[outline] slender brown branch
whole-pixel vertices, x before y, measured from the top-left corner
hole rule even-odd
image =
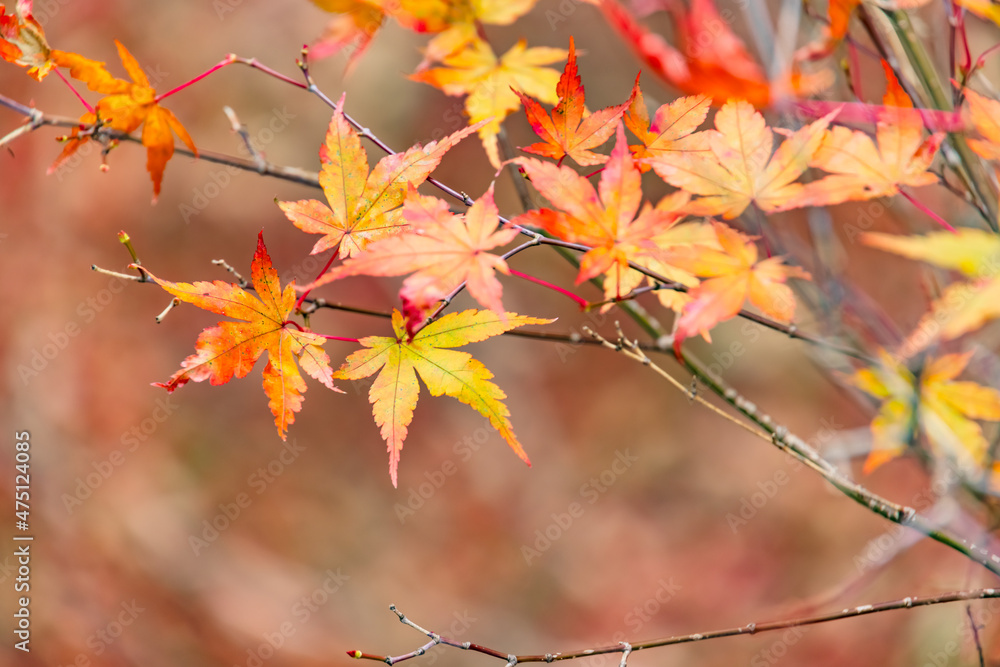
[[[82,123],[76,118],[47,114],[19,103],[0,94],[0,105],[11,109],[28,117],[29,121],[0,140],[0,145],[45,126],[72,128],[80,128],[83,133],[91,132],[112,140],[125,141],[141,144],[141,138],[95,124]],[[257,159],[248,159],[216,152],[200,150],[197,156],[190,150],[182,146],[176,146],[175,153],[217,164],[221,164],[319,189],[318,173],[294,167],[281,166]]]
[[[604,646],[564,653],[552,653],[528,655],[515,655],[470,642],[459,642],[423,628],[409,619],[393,605],[389,607],[404,624],[429,637],[431,641],[415,650],[399,656],[383,656],[355,651],[346,652],[352,658],[382,661],[389,665],[421,655],[438,643],[491,656],[504,660],[511,664],[531,662],[551,662],[584,658],[596,655],[619,653],[633,653],[637,651],[735,636],[740,636],[820,624],[848,618],[852,618],[890,611],[930,606],[955,602],[996,598],[1000,597],[1000,589],[988,588],[951,592],[934,596],[914,596],[880,603],[868,604],[814,616],[763,622],[752,622],[742,626],[690,634],[672,636],[639,643],[624,642],[611,646]]]

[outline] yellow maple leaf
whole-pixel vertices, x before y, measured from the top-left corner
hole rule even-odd
[[[465,110],[471,124],[488,120],[478,131],[491,163],[496,168],[500,167],[497,137],[501,123],[506,116],[520,107],[520,100],[511,87],[545,103],[554,104],[559,100],[555,90],[560,75],[556,70],[543,66],[566,59],[567,50],[547,47],[527,47],[525,41],[521,40],[499,58],[487,42],[475,36],[457,51],[446,56],[440,61],[445,67],[435,67],[412,74],[409,78],[440,88],[446,95],[457,96],[466,95]]]
[[[687,209],[689,213],[697,215],[721,215],[728,220],[738,216],[753,202],[764,211],[776,211],[801,206],[802,184],[795,182],[809,165],[823,138],[824,132],[836,111],[802,128],[787,138],[775,152],[773,131],[767,126],[762,115],[748,102],[736,99],[725,104],[715,117],[716,129],[688,136],[690,141],[703,141],[709,150],[661,152],[643,160],[669,184],[698,196]]]
[[[950,340],[981,327],[987,322],[1000,317],[1000,237],[984,230],[964,228],[954,232],[942,231],[922,235],[904,236],[876,233],[862,234],[862,241],[868,245],[912,259],[922,260],[942,268],[960,271],[971,279],[953,283],[945,289],[899,349],[904,356],[910,356],[938,340]]]

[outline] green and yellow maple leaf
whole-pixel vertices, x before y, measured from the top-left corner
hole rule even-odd
[[[960,281],[947,286],[899,349],[908,357],[939,340],[951,340],[981,327],[987,322],[1000,317],[1000,237],[991,232],[963,227],[955,232],[943,231],[924,235],[902,236],[878,233],[866,233],[861,236],[862,241],[868,245],[912,259],[925,261],[939,267],[958,271],[969,277],[970,281]]]
[[[375,420],[388,447],[390,479],[396,487],[399,458],[419,395],[418,373],[432,396],[448,395],[470,406],[486,417],[519,457],[530,465],[528,458],[514,432],[509,419],[509,410],[502,401],[507,395],[490,380],[494,376],[484,365],[465,352],[449,349],[484,340],[526,324],[547,324],[554,321],[508,313],[502,315],[489,310],[482,311],[472,310],[448,314],[421,329],[411,338],[403,316],[397,309],[392,316],[393,337],[369,336],[358,341],[365,348],[351,354],[333,377],[357,381],[380,372],[368,392]]]
[[[438,165],[446,152],[479,126],[473,125],[423,147],[418,144],[403,152],[385,156],[369,171],[367,156],[357,133],[346,120],[342,111],[344,100],[342,96],[331,120],[324,144],[320,148],[321,169],[319,179],[329,205],[317,200],[283,201],[277,203],[293,224],[305,232],[324,235],[316,243],[311,252],[316,254],[331,248],[338,249],[341,258],[357,255],[370,243],[399,233],[406,227],[401,208],[409,188],[421,184]]]
[[[980,426],[974,420],[1000,421],[1000,391],[968,381],[955,381],[969,363],[972,353],[945,355],[928,361],[918,379],[897,358],[881,350],[879,357],[880,365],[859,370],[848,378],[853,385],[882,401],[878,415],[871,424],[873,446],[864,466],[865,472],[869,472],[904,452],[914,433],[919,430],[925,435],[935,455],[951,460],[967,473],[979,472],[986,463],[988,444]]]

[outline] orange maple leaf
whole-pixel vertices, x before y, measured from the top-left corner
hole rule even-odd
[[[504,313],[501,301],[502,287],[493,272],[510,273],[506,263],[501,257],[486,251],[509,243],[520,233],[514,229],[497,229],[499,222],[492,186],[464,215],[452,215],[446,202],[434,197],[422,196],[412,189],[403,206],[402,213],[409,226],[403,233],[371,244],[361,253],[335,268],[314,283],[300,288],[308,290],[347,276],[356,275],[391,276],[412,273],[403,283],[401,297],[419,309],[427,308],[443,298],[464,282],[471,296],[484,306],[498,313]]]
[[[57,66],[69,68],[71,76],[87,84],[91,90],[106,95],[95,105],[96,117],[88,113],[81,118],[81,123],[92,123],[96,120],[120,132],[129,133],[143,126],[141,142],[147,149],[147,168],[153,184],[153,201],[155,202],[160,192],[165,166],[174,153],[173,132],[197,156],[197,150],[189,134],[173,113],[159,105],[156,92],[151,86],[142,68],[128,50],[116,40],[119,55],[131,82],[115,78],[107,70],[104,63],[85,58],[74,53],[52,52]],[[62,153],[49,170],[51,172],[76,151],[90,138],[75,130]]]
[[[966,141],[972,149],[983,158],[995,161],[1000,160],[1000,102],[980,95],[967,88],[964,92],[968,102],[968,115],[972,125],[981,138],[971,138]],[[996,10],[1000,13],[1000,7]]]
[[[771,101],[771,86],[763,70],[750,54],[743,43],[720,16],[711,0],[693,0],[688,11],[678,3],[670,3],[676,29],[676,48],[659,35],[648,30],[631,13],[615,0],[601,0],[601,6],[610,24],[621,33],[625,40],[650,67],[654,73],[686,95],[704,94],[713,98],[718,105],[731,98],[747,99],[757,107],[767,107]],[[710,44],[704,45],[705,35],[711,35]]]
[[[693,133],[704,121],[710,108],[711,98],[705,95],[689,96],[677,99],[658,108],[651,122],[640,87],[637,82],[632,102],[624,116],[625,126],[640,140],[641,144],[629,146],[637,160],[654,157],[671,152],[708,151],[705,133]],[[644,173],[652,167],[647,162],[640,162],[639,167]]]
[[[507,395],[489,379],[494,376],[483,364],[465,352],[448,349],[487,339],[526,324],[546,324],[554,321],[508,313],[469,310],[459,313],[450,313],[423,328],[412,337],[407,330],[402,313],[393,311],[392,322],[394,337],[369,336],[359,341],[363,348],[351,354],[334,376],[341,379],[358,380],[379,372],[368,393],[374,416],[390,455],[389,466],[392,483],[396,487],[398,462],[419,395],[418,373],[433,396],[448,395],[472,407],[488,419],[517,455],[530,466],[530,462],[509,421],[509,410],[502,401]]]
[[[763,116],[746,101],[732,101],[725,104],[715,116],[715,130],[707,130],[691,137],[702,135],[709,151],[667,151],[645,159],[665,182],[699,197],[688,208],[689,213],[697,215],[721,215],[728,220],[740,214],[752,203],[769,212],[802,206],[803,185],[794,181],[805,171],[823,139],[825,131],[837,110],[789,135],[777,150],[773,151],[774,133],[766,124]]]
[[[514,91],[521,100],[532,129],[543,141],[520,149],[527,152],[548,157],[561,161],[568,156],[580,165],[594,165],[606,162],[608,157],[588,150],[605,143],[615,131],[617,121],[635,98],[638,88],[638,78],[629,99],[625,103],[607,108],[585,115],[585,93],[577,67],[574,41],[571,35],[567,63],[556,87],[559,102],[549,115],[539,103],[517,90]]]
[[[945,135],[939,131],[924,139],[924,126],[919,111],[913,108],[913,103],[900,85],[889,65],[883,61],[887,82],[887,88],[877,122],[876,135],[877,147],[868,134],[839,126],[834,127],[827,131],[819,148],[811,159],[810,166],[822,169],[831,174],[807,185],[802,199],[807,205],[816,206],[831,205],[850,200],[861,200],[898,194],[900,185],[916,187],[937,183],[939,178],[928,170]]]
[[[308,52],[311,59],[317,60],[334,55],[343,49],[348,51],[345,72],[349,72],[360,57],[367,49],[375,35],[381,27],[386,16],[381,2],[366,0],[312,0],[315,5],[336,15],[327,25],[321,37],[311,45]]]
[[[310,47],[309,56],[316,59],[328,57],[342,50],[348,51],[348,71],[366,49],[389,15],[402,26],[420,33],[441,33],[426,46],[429,54],[436,54],[443,58],[453,51],[448,46],[459,48],[471,30],[473,35],[478,24],[508,25],[532,8],[538,0],[313,0],[315,5],[336,15],[327,26],[322,37]]]
[[[342,111],[344,100],[342,96],[332,117],[324,144],[320,148],[321,169],[319,179],[329,206],[317,200],[283,201],[277,203],[293,225],[306,232],[324,235],[316,243],[311,252],[315,254],[337,247],[341,258],[358,255],[369,243],[401,233],[406,225],[400,208],[410,187],[419,185],[436,168],[447,151],[480,126],[473,125],[423,147],[418,144],[403,152],[383,157],[370,172],[366,153],[359,136],[346,120]]]
[[[678,322],[675,334],[675,349],[688,337],[700,334],[710,341],[709,331],[716,325],[737,315],[747,300],[775,321],[788,322],[794,316],[795,300],[792,290],[784,283],[789,278],[810,279],[809,273],[798,267],[785,265],[779,256],[758,260],[758,250],[750,238],[726,225],[716,222],[714,227],[721,250],[700,246],[680,246],[671,250],[669,256],[670,263],[704,279],[700,284],[689,291],[690,300]]]
[[[827,12],[829,21],[823,28],[823,37],[798,49],[794,56],[794,60],[814,60],[830,55],[839,43],[846,37],[852,13],[861,4],[861,0],[828,0]]]
[[[222,385],[234,377],[245,378],[264,351],[268,352],[268,361],[263,372],[263,385],[280,437],[286,440],[286,432],[301,407],[306,386],[298,367],[336,392],[329,357],[323,349],[324,337],[302,329],[288,320],[296,301],[294,281],[282,289],[264,244],[261,231],[251,268],[251,276],[256,296],[236,285],[221,281],[186,283],[167,282],[145,272],[165,290],[181,300],[218,314],[227,315],[240,322],[224,321],[200,333],[196,345],[196,353],[186,358],[167,383],[153,383],[172,392],[190,381],[200,382],[208,379],[212,385]]]
[[[6,14],[4,5],[0,3],[0,59],[28,68],[27,74],[39,82],[49,73],[54,64],[52,56],[53,52],[46,41],[44,30],[32,14],[32,0],[16,0],[12,14]]]
[[[607,274],[604,284],[606,297],[611,300],[625,295],[638,281],[629,265],[630,260],[642,264],[662,257],[663,250],[653,240],[677,222],[681,215],[675,210],[655,209],[647,203],[642,209],[641,174],[629,152],[623,125],[618,122],[616,143],[602,172],[598,190],[586,179],[569,167],[524,157],[512,160],[522,167],[536,189],[560,210],[545,208],[526,212],[511,222],[542,228],[560,239],[592,247],[581,259],[577,284],[602,274]]]

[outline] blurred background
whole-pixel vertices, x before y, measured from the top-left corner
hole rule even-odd
[[[347,394],[332,394],[313,380],[286,444],[277,437],[260,384],[260,370],[221,387],[193,383],[171,395],[149,384],[167,379],[192,350],[197,334],[220,318],[184,305],[158,326],[153,319],[170,301],[164,291],[90,271],[91,264],[122,272],[130,259],[115,234],[127,230],[143,263],[166,280],[230,279],[211,259],[224,259],[247,275],[260,229],[283,281],[311,279],[322,264],[307,255],[316,239],[295,230],[272,201],[320,197],[316,190],[176,155],[167,166],[161,197],[153,207],[143,147],[126,143],[110,153],[105,174],[94,150],[47,177],[65,130],[46,128],[21,138],[0,153],[0,350],[4,363],[0,417],[5,426],[0,458],[0,612],[9,626],[15,606],[13,431],[31,433],[31,653],[15,651],[9,629],[0,643],[0,663],[21,665],[268,666],[346,664],[348,649],[397,656],[426,642],[387,610],[392,603],[424,628],[514,654],[555,652],[709,630],[990,582],[983,571],[935,542],[908,547],[907,538],[777,451],[687,400],[641,366],[602,349],[505,337],[468,348],[495,373],[534,467],[526,468],[470,407],[423,392],[402,456],[398,489],[389,483],[385,447],[371,416],[366,383],[341,383]],[[308,2],[239,1],[148,3],[125,0],[48,0],[35,5],[52,46],[102,61],[122,77],[113,39],[126,44],[162,92],[195,76],[233,51],[295,77],[299,48],[318,37],[330,16]],[[629,665],[968,664],[975,659],[964,606],[950,605],[833,623],[797,631],[685,645],[633,654]],[[847,443],[862,455],[872,406],[856,400],[802,345],[741,321],[713,331],[715,346],[694,346],[730,383],[799,435],[829,453]],[[167,101],[201,149],[244,155],[221,108],[231,105],[271,162],[314,170],[331,111],[314,97],[243,66],[231,66]],[[346,90],[348,111],[397,150],[451,131],[462,100],[404,78],[420,62],[423,38],[390,21],[345,81],[342,55],[315,65],[316,82],[334,99]],[[565,47],[575,35],[590,109],[626,100],[639,63],[593,7],[544,0],[514,26],[486,29],[499,53],[524,36],[531,46]],[[844,242],[841,259],[856,289],[906,331],[927,307],[911,264]],[[521,281],[504,280],[504,305],[519,313],[560,319],[547,330],[570,334],[587,325],[613,336],[615,313],[581,315],[558,296]],[[79,116],[82,107],[55,75],[38,84],[6,63],[0,69],[0,93],[53,114]],[[915,460],[901,458],[864,479],[875,491],[924,510],[934,505],[929,480]],[[494,176],[476,139],[452,149],[434,176],[474,197],[483,194]],[[324,289],[327,299],[383,310],[393,308],[399,281],[353,279]],[[871,223],[871,202],[833,209],[834,221],[885,231],[920,228],[907,204],[882,209]],[[389,333],[386,320],[326,311],[312,318],[316,331],[348,337]],[[570,287],[576,271],[542,247],[518,257],[515,267]],[[413,665],[499,664],[485,656],[439,647]],[[777,215],[774,232],[792,248],[813,243],[801,218]],[[973,604],[988,656],[999,655],[993,639],[999,605]],[[512,216],[522,209],[507,174],[496,185],[500,212]],[[643,90],[652,108],[677,94],[644,73]],[[522,114],[506,122],[514,146],[533,141]],[[332,341],[326,347],[336,365],[357,346]],[[0,135],[23,120],[0,108]],[[883,78],[873,61],[870,96],[880,99]],[[925,201],[946,211],[950,200],[928,188]],[[585,660],[588,667],[614,666],[618,655]],[[655,201],[667,188],[650,176],[648,196]],[[809,330],[814,316],[802,311],[799,325]]]

